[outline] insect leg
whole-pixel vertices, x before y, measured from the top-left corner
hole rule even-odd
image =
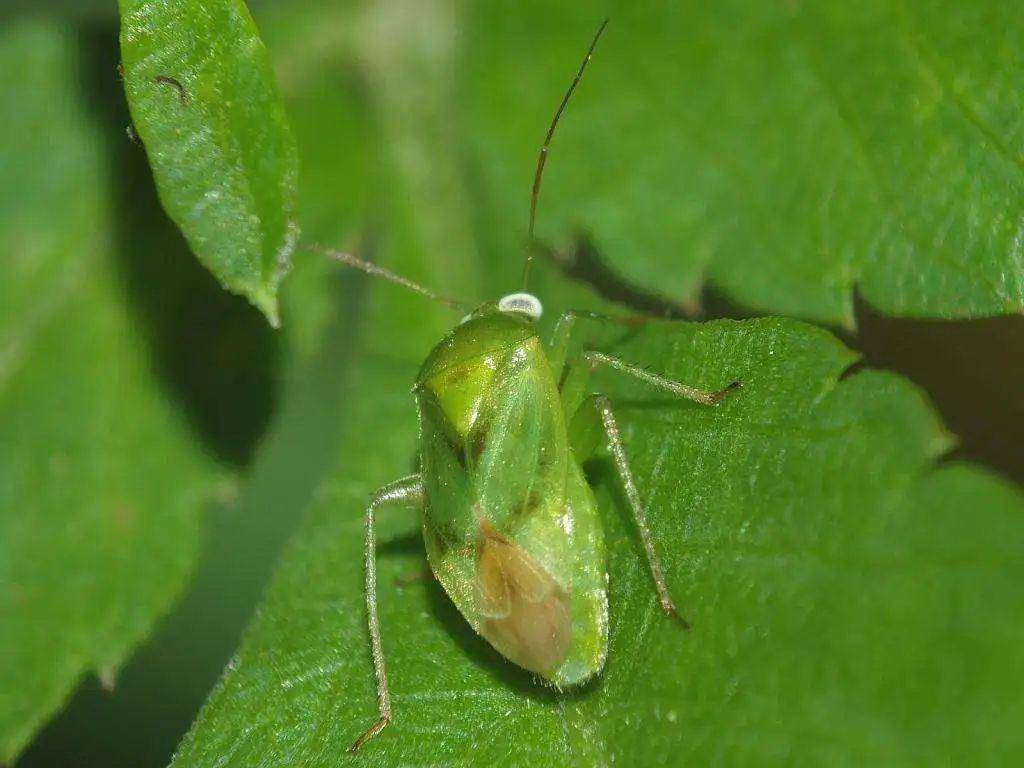
[[[381,732],[391,722],[391,708],[377,606],[376,583],[376,559],[375,510],[382,505],[423,500],[423,486],[419,475],[412,475],[393,482],[379,489],[372,498],[366,510],[365,559],[365,583],[366,605],[372,657],[377,684],[379,719],[358,738],[349,748],[349,752],[355,752],[367,741]]]
[[[647,523],[646,516],[624,449],[619,428],[608,398],[602,395],[594,395],[594,404],[600,415],[613,461],[616,467],[643,543],[649,567],[661,605],[665,613],[676,618],[687,629],[691,626],[679,613],[670,595],[661,566],[655,551],[652,537]]]
[[[712,406],[717,405],[729,394],[742,386],[740,381],[734,381],[720,390],[711,392],[692,387],[656,374],[645,369],[622,360],[596,351],[584,352],[584,357],[593,372],[601,365],[605,365],[619,372],[632,376],[653,386],[669,392],[674,395],[706,405]]]
[[[581,319],[611,325],[616,325],[628,328],[633,328],[643,324],[648,318],[640,315],[628,316],[613,316],[588,311],[570,310],[563,313],[557,320],[550,344],[548,357],[556,377],[560,377],[568,355],[570,340],[577,321]]]

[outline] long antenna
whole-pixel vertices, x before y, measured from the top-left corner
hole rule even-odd
[[[597,44],[608,23],[607,17],[599,27],[573,81],[564,95],[548,129],[545,139],[539,153],[531,197],[528,237],[528,247],[523,276],[523,285],[525,290],[533,257],[534,229],[537,206],[542,177],[553,136],[560,119],[569,101],[582,78],[585,70],[591,59]]]
[[[413,281],[376,264],[366,261],[346,252],[326,248],[316,244],[308,245],[309,249],[371,275],[379,277],[402,286],[433,300],[459,310],[467,311],[467,305],[457,300],[437,294],[423,286]]]

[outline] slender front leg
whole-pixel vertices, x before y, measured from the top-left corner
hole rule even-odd
[[[665,613],[678,619],[685,629],[691,626],[679,613],[670,595],[660,563],[657,557],[643,506],[624,449],[619,428],[608,398],[602,395],[594,395],[594,403],[600,415],[613,461],[616,467],[641,537],[651,573],[661,605]]]
[[[367,741],[381,732],[391,722],[391,708],[377,607],[376,576],[375,510],[382,505],[414,501],[423,502],[423,486],[419,475],[412,475],[393,482],[379,489],[372,498],[366,510],[365,555],[365,583],[366,605],[372,657],[377,684],[379,719],[358,738],[349,748],[349,752],[355,752]]]

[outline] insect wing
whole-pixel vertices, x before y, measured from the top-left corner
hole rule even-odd
[[[520,546],[503,538],[488,526],[484,526],[476,575],[477,601],[481,614],[481,633],[505,656],[526,669],[550,676],[566,656],[572,637],[572,619],[569,595],[555,579]]]
[[[557,389],[545,357],[536,343],[518,345],[510,354],[494,379],[485,405],[469,437],[470,454],[468,460],[478,509],[490,524],[504,536],[532,542],[528,548],[547,567],[552,558],[564,557],[565,551],[544,551],[553,547],[560,550],[568,544],[565,535],[538,536],[541,528],[554,526],[564,506],[568,442]],[[532,543],[541,545],[538,553]]]

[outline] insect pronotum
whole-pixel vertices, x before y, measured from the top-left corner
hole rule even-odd
[[[366,510],[365,587],[370,645],[377,684],[379,717],[349,748],[354,752],[390,724],[392,712],[377,604],[375,514],[383,505],[415,503],[421,507],[425,548],[431,570],[466,620],[503,656],[560,688],[580,685],[602,671],[607,652],[608,618],[605,549],[596,501],[581,469],[586,447],[571,444],[569,425],[579,418],[600,426],[637,526],[661,607],[685,626],[666,585],[611,403],[606,396],[586,393],[588,375],[602,366],[679,397],[712,406],[740,385],[737,381],[715,392],[699,390],[594,350],[569,357],[570,338],[578,319],[631,324],[637,320],[570,311],[560,316],[549,344],[542,343],[534,328],[542,310],[539,299],[523,290],[476,308],[433,348],[420,369],[414,388],[421,429],[419,472],[386,485],[374,494]],[[574,79],[554,115],[540,151],[531,196],[529,231],[531,242],[542,175],[555,129],[608,21],[599,27]],[[461,306],[403,277],[346,253],[317,249],[338,260],[452,306]],[[524,287],[531,260],[527,255]]]

